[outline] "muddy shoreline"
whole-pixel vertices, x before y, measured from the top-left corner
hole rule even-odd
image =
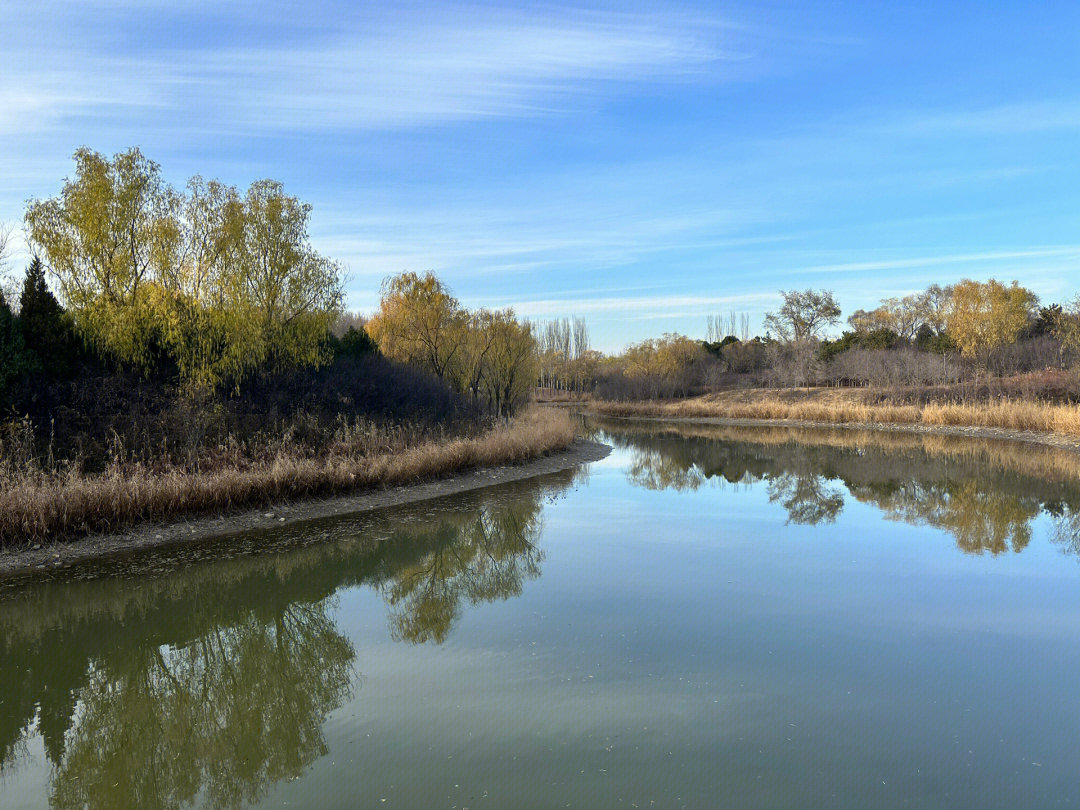
[[[30,575],[37,571],[55,572],[88,561],[129,554],[149,549],[165,549],[210,541],[254,530],[286,526],[338,516],[372,511],[426,500],[557,472],[604,458],[612,450],[607,445],[579,438],[566,449],[518,464],[479,468],[443,478],[322,499],[298,501],[162,523],[142,525],[115,533],[92,535],[75,540],[41,545],[37,548],[0,550],[0,581]]]

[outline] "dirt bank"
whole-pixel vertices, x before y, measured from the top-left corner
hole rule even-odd
[[[352,514],[417,502],[560,471],[604,458],[610,451],[609,446],[579,438],[569,448],[519,464],[479,468],[445,478],[324,499],[310,500],[157,524],[146,524],[123,532],[88,536],[74,541],[42,545],[29,549],[0,551],[0,580],[24,576],[35,571],[62,569],[82,562],[149,549],[156,549],[204,542],[262,528],[285,526],[341,515]]]

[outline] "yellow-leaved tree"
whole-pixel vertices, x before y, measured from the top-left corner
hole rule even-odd
[[[310,244],[308,232],[310,206],[285,193],[281,184],[267,179],[253,184],[245,195],[221,182],[192,178],[183,194],[163,182],[159,166],[135,148],[109,159],[86,148],[75,154],[76,171],[57,197],[31,201],[24,217],[30,239],[58,280],[62,298],[83,335],[102,352],[126,365],[148,371],[165,361],[175,367],[183,384],[204,389],[238,381],[256,369],[320,363],[327,331],[342,309],[341,266],[317,253]]]
[[[432,373],[463,394],[469,395],[477,407],[486,406],[493,415],[508,416],[527,401],[539,375],[537,343],[530,325],[517,319],[512,310],[466,310],[435,275],[405,272],[384,280],[379,310],[366,323],[367,332],[385,356]]]
[[[660,338],[648,339],[628,347],[623,355],[622,362],[626,376],[647,386],[649,396],[658,398],[662,389],[670,389],[671,394],[688,394],[693,385],[692,372],[705,359],[705,352],[700,342],[676,333],[667,333]]]
[[[484,377],[488,388],[491,406],[495,414],[505,417],[509,416],[528,400],[539,376],[539,356],[537,352],[537,342],[528,323],[517,320],[511,308],[488,314],[480,328],[487,332],[490,348],[486,356]]]
[[[983,283],[966,279],[953,286],[945,317],[945,325],[948,333],[963,355],[975,359],[980,368],[985,368],[993,351],[998,348],[1015,342],[1029,322],[1038,303],[1037,296],[1014,281],[1007,286],[993,279]]]
[[[86,337],[101,350],[128,364],[147,370],[154,360],[155,339],[160,323],[159,308],[168,296],[161,290],[162,265],[174,261],[179,253],[179,196],[162,180],[159,166],[134,148],[111,159],[83,147],[75,153],[75,180],[66,180],[59,197],[31,201],[24,217],[29,237],[59,281],[61,297]]]
[[[385,356],[422,368],[449,382],[454,382],[463,351],[467,330],[467,315],[439,279],[430,273],[421,276],[415,273],[406,272],[386,279],[383,284],[379,311],[365,323],[368,333]]]

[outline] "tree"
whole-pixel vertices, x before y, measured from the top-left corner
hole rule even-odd
[[[11,310],[2,291],[0,291],[0,408],[9,404],[13,385],[29,370],[28,356],[25,350],[19,322]]]
[[[156,270],[175,255],[178,236],[176,218],[179,202],[177,195],[162,181],[159,165],[145,158],[136,147],[110,159],[83,147],[75,153],[75,180],[66,180],[59,197],[31,201],[24,217],[31,243],[39,248],[58,280],[63,297],[84,334],[95,346],[131,365],[145,369],[151,358],[150,344],[156,327],[150,293]]]
[[[457,385],[460,390],[471,395],[474,405],[479,406],[484,386],[491,374],[491,354],[496,338],[494,323],[496,319],[496,313],[486,310],[466,314],[466,325],[463,344],[458,362]]]
[[[831,291],[817,291],[809,289],[804,291],[781,291],[783,303],[779,310],[767,314],[765,320],[766,328],[775,332],[781,341],[802,342],[818,338],[826,327],[838,322],[841,311]]]
[[[1063,348],[1080,351],[1080,296],[1077,296],[1068,308],[1062,309],[1055,313],[1052,323],[1052,331],[1061,343]]]
[[[244,309],[252,313],[257,331],[262,334],[262,357],[277,366],[318,365],[322,341],[342,309],[341,267],[335,262],[318,254],[309,244],[308,225],[311,206],[285,193],[281,182],[262,180],[252,184],[245,197],[241,273]]]
[[[358,357],[377,353],[378,348],[366,331],[354,327],[350,327],[339,340],[339,352],[347,356]]]
[[[520,322],[515,317],[511,308],[489,314],[484,327],[490,334],[490,349],[487,356],[485,377],[493,410],[498,416],[509,417],[527,400],[536,382],[539,369],[536,348],[537,344],[529,324]]]
[[[906,342],[918,339],[921,331],[929,330],[933,334],[939,334],[944,328],[944,312],[953,288],[932,285],[923,292],[902,297],[884,299],[876,310],[856,310],[847,320],[856,333],[863,334],[888,329]]]
[[[458,302],[431,272],[421,276],[408,271],[386,279],[383,284],[379,311],[366,323],[366,329],[383,354],[398,361],[426,369],[440,378],[451,380],[465,342],[467,319]]]
[[[1038,303],[1037,296],[1014,281],[1009,287],[993,279],[984,283],[965,279],[954,286],[946,317],[946,328],[949,335],[964,356],[975,358],[984,369],[991,353],[997,348],[1015,342],[1028,324]]]
[[[884,329],[892,330],[892,323],[884,307],[879,307],[873,310],[860,309],[853,312],[847,319],[849,324],[852,328],[854,334],[867,334]]]
[[[76,347],[75,340],[62,308],[45,282],[44,267],[39,258],[34,257],[27,269],[20,301],[20,318],[23,340],[27,350],[36,356],[40,370],[49,378],[64,377],[71,369],[72,354]]]
[[[12,282],[6,271],[11,230],[9,226],[0,225],[0,294],[7,296],[13,296],[15,291],[12,288]]]
[[[923,323],[939,335],[945,330],[948,311],[951,303],[954,289],[953,285],[944,286],[932,284],[920,295],[920,302]]]
[[[310,206],[285,193],[281,183],[267,179],[254,183],[243,197],[232,186],[194,176],[183,195],[162,181],[159,166],[133,148],[110,159],[84,148],[77,151],[75,180],[66,180],[59,197],[30,202],[25,218],[30,239],[59,281],[60,293],[79,331],[100,351],[124,364],[148,372],[161,365],[175,368],[184,384],[204,389],[239,380],[256,369],[319,364],[325,357],[327,332],[341,312],[341,267],[312,249],[308,233]]]

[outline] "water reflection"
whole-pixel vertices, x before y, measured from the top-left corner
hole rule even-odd
[[[844,509],[845,497],[877,507],[890,519],[938,528],[951,534],[962,551],[973,554],[1019,552],[1031,542],[1033,519],[1044,513],[1054,522],[1053,539],[1073,554],[1080,549],[1080,462],[1075,453],[1048,447],[915,434],[820,429],[758,428],[691,425],[674,426],[607,420],[599,423],[609,441],[633,453],[627,476],[633,484],[649,489],[695,490],[707,484],[765,484],[771,502],[785,509],[789,523],[810,525],[834,522]]]
[[[391,635],[398,641],[442,643],[464,605],[509,598],[520,593],[524,582],[539,577],[543,554],[538,545],[541,529],[541,503],[535,499],[522,499],[503,504],[497,509],[482,509],[442,522],[437,528],[402,537],[398,541],[423,551],[412,560],[393,571],[381,587],[391,611]]]
[[[769,501],[773,503],[780,503],[788,513],[788,522],[803,525],[814,525],[825,522],[834,522],[843,508],[843,496],[837,487],[828,486],[823,476],[798,472],[785,472],[776,474],[768,480]]]
[[[10,590],[0,607],[0,780],[25,757],[36,732],[51,766],[49,804],[58,808],[176,808],[195,803],[225,809],[256,801],[274,782],[299,776],[326,750],[323,723],[357,689],[356,651],[336,625],[337,590],[367,584],[385,597],[392,637],[409,642],[443,642],[465,605],[506,598],[519,593],[525,581],[539,576],[543,555],[539,546],[542,504],[574,482],[571,472],[407,509],[246,537],[197,551],[140,557],[131,561],[126,577],[36,584]]]

